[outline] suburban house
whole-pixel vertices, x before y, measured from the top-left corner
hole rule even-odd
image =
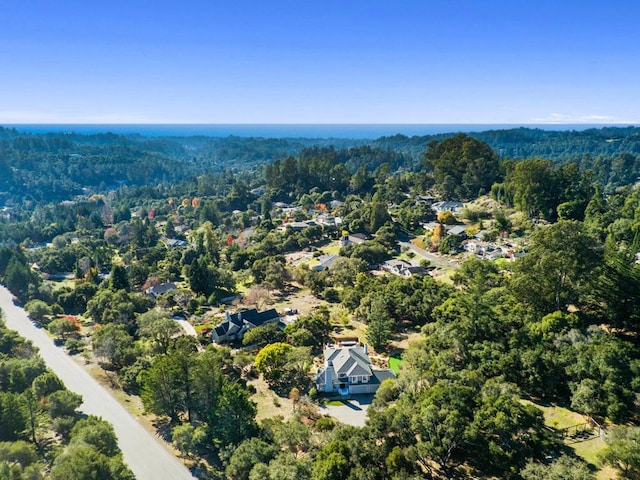
[[[491,260],[504,257],[504,256],[508,255],[508,249],[505,249],[502,247],[490,242],[476,241],[470,241],[465,244],[463,248],[468,252],[476,254],[478,257]]]
[[[225,312],[225,318],[212,332],[212,342],[217,343],[226,343],[238,340],[241,340],[247,330],[261,326],[270,323],[280,321],[280,316],[275,309],[259,312],[255,309],[251,309],[232,314]]]
[[[416,204],[420,204],[431,205],[435,202],[436,198],[434,196],[428,195],[418,195],[416,198]]]
[[[460,235],[465,236],[467,227],[464,225],[449,225],[445,226],[445,231],[447,235]]]
[[[360,233],[351,234],[342,236],[340,240],[341,246],[347,246],[353,244],[361,244],[369,240],[371,237],[366,234]]]
[[[318,224],[312,220],[308,220],[306,221],[295,221],[284,223],[278,227],[278,230],[283,232],[288,229],[296,232],[301,231],[309,227],[315,226]]]
[[[402,270],[402,276],[406,277],[419,276],[423,277],[429,274],[429,270],[433,270],[435,267],[431,267],[428,269],[421,266],[412,265]]]
[[[392,259],[384,262],[381,266],[382,269],[392,274],[402,276],[402,271],[406,268],[410,267],[411,264],[403,260],[398,260]]]
[[[420,223],[421,227],[425,229],[425,231],[430,233],[434,231],[437,228],[441,226],[441,222],[424,222]]]
[[[339,345],[328,345],[324,350],[324,366],[318,370],[315,380],[317,391],[321,393],[336,393],[343,395],[372,394],[376,392],[382,382],[388,378],[395,378],[395,374],[390,369],[378,369],[372,368],[370,359],[368,355],[367,347],[356,344],[343,346]]]
[[[171,238],[167,238],[165,241],[166,245],[171,248],[181,247],[185,247],[189,245],[190,244],[186,241],[181,239]]]
[[[381,266],[382,269],[392,274],[403,277],[408,278],[412,276],[425,276],[428,274],[428,270],[420,266],[415,266],[403,260],[398,260],[392,259],[384,262]]]
[[[146,289],[145,293],[155,299],[164,294],[177,289],[177,286],[172,282],[166,282]]]
[[[323,213],[316,218],[316,222],[320,225],[331,227],[336,227],[342,225],[342,217],[336,217],[330,214]]]
[[[322,271],[331,268],[334,263],[340,258],[339,255],[326,254],[328,255],[322,255],[317,258],[317,264],[310,265],[310,269],[317,271]]]
[[[442,213],[446,211],[449,211],[455,214],[459,213],[463,209],[464,205],[462,202],[454,201],[443,201],[437,202],[432,204],[431,209],[437,214]]]

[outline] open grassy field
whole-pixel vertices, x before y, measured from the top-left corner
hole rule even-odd
[[[337,241],[333,241],[327,245],[322,247],[321,250],[323,254],[332,255],[338,255],[341,248],[340,241],[336,240]]]
[[[597,469],[597,476],[598,480],[612,480],[617,478],[615,470],[602,466],[599,460],[599,454],[603,451],[606,446],[605,441],[597,435],[590,438],[580,439],[573,438],[569,435],[563,439],[563,443],[577,455]],[[546,405],[539,403],[523,400],[523,403],[531,404],[542,410],[546,425],[558,431],[572,427],[580,426],[585,423],[585,418],[580,414],[560,406],[554,405]]]
[[[72,289],[75,287],[75,280],[73,279],[62,279],[64,280],[54,281],[46,281],[47,284],[51,286],[54,291],[61,289],[65,287]]]

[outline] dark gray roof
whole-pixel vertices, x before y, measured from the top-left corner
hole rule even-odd
[[[410,266],[405,269],[412,275],[426,275],[428,274],[428,270],[423,267],[419,266]]]
[[[280,316],[274,308],[263,312],[259,312],[255,309],[250,309],[231,315],[227,314],[224,320],[214,329],[215,335],[221,341],[226,341],[228,337],[236,336],[241,334],[247,329],[257,327],[273,321],[279,320]]]
[[[229,330],[229,322],[225,321],[216,327],[215,330],[216,335],[220,338],[226,335]]]
[[[251,324],[255,327],[257,327],[269,322],[279,319],[279,315],[275,309],[270,309],[259,313],[256,309],[250,309],[230,315],[231,321],[237,325],[242,325],[243,321],[245,321]]]
[[[370,239],[370,236],[366,234],[362,233],[355,233],[349,235],[349,238],[353,238],[365,241]]]
[[[372,370],[373,375],[371,379],[370,383],[381,383],[385,380],[391,378],[396,378],[396,376],[392,370],[388,369],[384,370]]]

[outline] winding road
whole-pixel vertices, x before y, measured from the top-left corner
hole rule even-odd
[[[185,480],[194,478],[185,466],[172,454],[150,433],[103,387],[59,348],[55,346],[50,338],[30,321],[25,311],[13,303],[11,293],[4,286],[0,286],[0,304],[7,327],[18,332],[22,336],[32,341],[49,368],[60,377],[68,389],[82,395],[83,403],[79,409],[84,413],[99,416],[111,423],[114,427],[125,461],[139,480]]]
[[[439,256],[429,252],[423,249],[418,247],[412,243],[408,242],[399,242],[400,246],[404,248],[410,249],[418,255],[430,261],[434,265],[441,268],[449,268],[456,269],[460,267],[460,265],[449,261]]]

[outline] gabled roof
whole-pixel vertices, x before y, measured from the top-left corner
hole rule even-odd
[[[363,241],[366,241],[370,239],[370,236],[366,234],[362,233],[355,233],[353,234],[349,234],[348,236],[351,240],[355,239]]]
[[[280,317],[276,310],[272,309],[261,312],[258,312],[257,309],[250,309],[229,316],[231,322],[239,326],[245,321],[255,327],[260,326],[270,321],[276,320]]]
[[[224,319],[214,330],[214,337],[222,341],[226,341],[230,338],[240,336],[248,329],[260,326],[272,321],[276,321],[281,318],[275,309],[271,309],[263,312],[259,312],[255,309],[238,312],[232,315],[227,312]]]
[[[187,241],[181,239],[171,238],[166,239],[166,240],[166,242],[167,246],[172,247],[180,247],[187,246],[189,245]]]
[[[331,268],[336,261],[338,260],[339,256],[340,255],[334,255],[328,254],[326,255],[322,255],[317,258],[318,264],[313,268],[319,269],[321,270],[327,268],[325,269]]]
[[[446,228],[446,233],[449,235],[455,234],[458,235],[464,234],[466,231],[466,226],[462,225],[455,225],[448,228]]]
[[[152,295],[156,297],[177,289],[177,286],[172,282],[168,282],[153,286],[147,289],[146,293]]]
[[[432,207],[435,208],[445,209],[448,208],[461,208],[465,205],[461,202],[457,201],[443,201],[439,202],[433,203]]]
[[[428,270],[423,267],[419,266],[409,266],[404,269],[408,274],[413,275],[421,275],[423,276],[428,274]]]
[[[346,376],[361,376],[363,375],[372,376],[372,371],[370,365],[370,360],[364,348],[357,346],[358,347],[337,348],[329,347],[324,350],[325,364],[329,366],[333,366],[336,375],[346,374]]]
[[[411,264],[410,263],[403,260],[393,259],[389,259],[391,260],[388,260],[383,263],[383,267],[398,269],[407,268],[411,266]]]
[[[230,323],[225,321],[219,325],[214,329],[216,334],[218,338],[220,338],[224,336],[228,333],[230,324],[228,324]]]

